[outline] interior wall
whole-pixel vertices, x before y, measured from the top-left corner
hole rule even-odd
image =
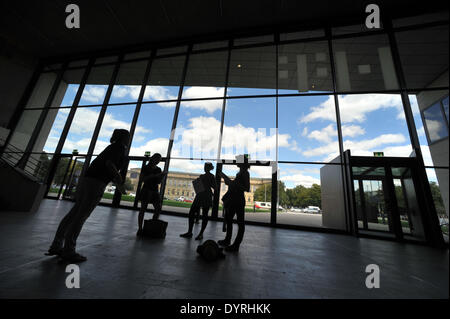
[[[31,56],[26,55],[18,51],[3,43],[1,43],[0,50],[0,115],[0,138],[5,139],[10,131],[8,127],[11,119],[15,111],[29,81],[37,65],[37,59]]]

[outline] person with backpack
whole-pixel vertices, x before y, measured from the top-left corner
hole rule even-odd
[[[193,202],[189,212],[189,225],[188,232],[180,235],[180,237],[188,238],[192,238],[192,232],[195,218],[198,213],[202,210],[202,224],[200,232],[195,239],[199,240],[203,239],[203,233],[206,228],[208,221],[208,214],[209,210],[212,206],[213,191],[217,190],[216,189],[216,184],[215,177],[210,171],[214,169],[213,163],[207,162],[204,165],[204,174],[200,175],[197,182],[201,184],[201,189],[196,195]]]

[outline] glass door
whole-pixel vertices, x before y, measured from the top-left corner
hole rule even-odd
[[[68,176],[66,186],[64,190],[63,189],[62,198],[65,199],[74,200],[75,195],[77,186],[78,185],[85,161],[85,157],[83,156],[81,157],[76,157],[71,161],[70,168],[70,172]]]
[[[56,167],[50,186],[47,193],[47,197],[55,199],[60,199],[61,195],[67,186],[67,182],[72,160],[72,155],[65,155],[61,154],[59,158]]]
[[[378,234],[382,234],[400,239],[407,238],[407,239],[424,240],[423,231],[422,219],[416,193],[416,184],[413,173],[413,168],[409,165],[401,166],[391,165],[387,159],[383,164],[379,159],[379,166],[371,166],[368,158],[364,166],[352,166],[353,190],[358,232],[362,234],[367,233]]]

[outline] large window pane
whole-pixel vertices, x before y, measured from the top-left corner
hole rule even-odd
[[[337,89],[342,92],[357,91],[377,91],[398,89],[398,85],[390,47],[387,35],[373,35],[371,36],[333,40],[333,46],[336,71]]]
[[[171,157],[216,159],[219,141],[221,114],[222,114],[223,98],[216,100],[208,100],[190,101],[182,102],[180,107],[174,139],[174,143],[172,151]]]
[[[310,227],[322,227],[345,230],[346,226],[344,203],[344,197],[342,185],[341,166],[332,164],[324,165],[279,164],[279,196],[278,201],[277,223],[281,224],[305,226]]]
[[[449,66],[448,62],[449,50],[449,29],[447,24],[446,26],[400,32],[396,33],[397,42],[404,74],[408,88],[418,88],[448,86],[448,70]],[[447,76],[441,81],[434,81],[441,75],[447,72]]]
[[[60,109],[50,109],[48,112],[47,117],[40,132],[33,149],[33,152],[40,152],[44,151],[52,154],[55,150],[59,141],[60,137],[68,116],[71,109],[65,108]]]
[[[448,136],[448,128],[446,125],[443,112],[442,111],[440,102],[438,102],[423,111],[423,115],[427,129],[427,133],[431,144],[442,139]]]
[[[329,92],[333,90],[331,75],[331,70],[327,42],[309,42],[305,43],[301,43],[285,45],[280,45],[278,49],[278,82],[279,94],[288,93],[321,92]]]
[[[323,162],[327,162],[339,156],[339,145],[338,140],[334,98],[333,96],[304,96],[300,97],[280,97],[278,101],[278,159],[286,161]],[[343,127],[348,134],[348,124]],[[356,126],[352,129],[357,129]]]
[[[410,95],[409,98],[420,144],[425,165],[430,166],[448,166],[449,160],[449,149],[448,138],[438,138],[444,136],[448,136],[448,133],[445,121],[445,117],[442,113],[442,111],[437,112],[436,109],[440,109],[436,105],[448,99],[448,90],[439,91],[423,91],[415,95]],[[425,123],[423,123],[423,118],[425,118]],[[436,116],[436,120],[432,118]]]
[[[106,65],[104,66],[96,66],[92,68],[89,75],[80,100],[79,105],[96,105],[103,104],[107,89],[111,80],[112,75],[115,65]]]
[[[205,161],[197,161],[177,159],[171,159],[168,172],[164,196],[163,209],[180,213],[188,214],[193,201],[195,197],[195,192],[193,186],[192,181],[199,177],[199,175],[204,173],[204,167]],[[215,169],[211,173],[215,176]],[[217,163],[213,162],[214,168]],[[210,209],[209,214],[213,211]],[[186,228],[187,226],[187,219],[186,221]]]
[[[219,52],[197,54],[192,54],[189,58],[188,70],[187,71],[182,98],[185,99],[199,98],[218,97],[224,97],[224,91],[225,79],[228,51],[221,51]]]
[[[142,105],[132,143],[130,151],[130,155],[137,156],[144,156],[145,152],[160,153],[164,158],[167,154],[168,146],[176,103],[153,103]]]
[[[276,63],[275,46],[268,46],[266,47],[262,47],[247,49],[237,49],[232,51],[231,55],[229,75],[227,94],[229,96],[251,95],[272,94],[276,93]]]
[[[243,99],[231,99],[227,100],[224,123],[221,153],[221,158],[234,160],[237,155],[244,154],[249,154],[252,160],[276,160],[276,98],[245,98]]]
[[[130,130],[131,124],[134,114],[135,109],[135,105],[122,105],[118,106],[109,106],[106,111],[98,137],[95,145],[94,154],[98,154],[104,150],[110,143],[110,139],[115,128],[116,129],[123,129]],[[138,126],[136,129],[141,132],[143,128]]]
[[[139,61],[137,62],[122,63],[120,67],[116,82],[113,88],[109,103],[116,103],[137,102],[141,88],[144,75],[147,65],[148,61]]]
[[[373,156],[373,152],[384,152],[384,156],[391,156],[410,157],[412,150],[401,98],[399,94],[362,94],[358,95],[339,95],[339,104],[342,127],[344,150],[350,149],[352,155],[361,156]]]
[[[71,153],[75,148],[81,154],[86,154],[89,148],[94,130],[98,119],[99,114],[101,107],[90,107],[88,108],[78,108],[72,121],[70,129],[64,144],[62,152],[65,153]]]
[[[176,56],[178,57],[161,58],[153,60],[151,68],[149,80],[147,84],[143,99],[144,101],[165,100],[174,100],[178,98],[179,88],[181,81],[182,73],[185,61],[185,56]]]

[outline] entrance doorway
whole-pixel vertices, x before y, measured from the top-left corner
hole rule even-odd
[[[354,209],[354,214],[356,233],[363,234],[379,235],[385,237],[390,237],[400,240],[404,239],[426,241],[423,221],[423,213],[420,208],[417,189],[419,181],[417,174],[418,165],[415,158],[393,158],[355,157],[351,156],[350,160],[351,166],[351,180]]]

